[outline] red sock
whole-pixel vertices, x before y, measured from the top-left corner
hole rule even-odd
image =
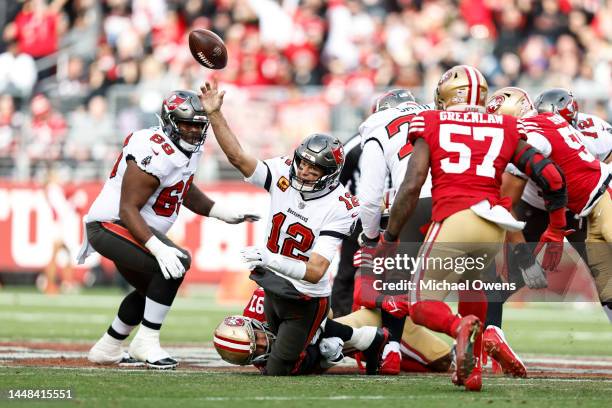
[[[465,291],[459,291],[459,304],[458,308],[459,314],[463,316],[474,315],[479,318],[483,326],[486,320],[487,308],[488,303],[484,291],[480,290],[469,290]],[[480,332],[476,339],[474,346],[474,356],[480,358],[482,351],[482,336],[484,327],[481,327]]]
[[[426,300],[414,303],[411,308],[411,317],[414,323],[428,328],[435,331],[444,333],[454,338],[455,336],[456,328],[460,322],[460,318],[452,313],[452,311],[448,305],[441,301]]]
[[[432,370],[428,367],[420,362],[402,353],[401,367],[401,371],[404,372],[418,373],[423,372],[431,372]]]

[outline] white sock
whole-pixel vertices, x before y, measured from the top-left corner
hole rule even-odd
[[[136,334],[135,338],[137,337],[143,339],[153,340],[159,342],[160,331],[146,327],[141,324]]]
[[[389,353],[394,352],[400,353],[400,345],[398,342],[394,341],[390,341],[385,347],[383,351],[382,358],[385,359]]]
[[[170,306],[164,305],[157,302],[153,300],[148,297],[146,297],[144,313],[144,319],[148,322],[161,325],[170,309]]]
[[[361,351],[366,350],[371,344],[374,339],[376,334],[377,328],[372,326],[365,326],[360,328],[353,328],[353,334],[351,339],[345,342],[345,347],[350,348],[354,348]]]
[[[116,316],[111,326],[112,326],[113,330],[122,335],[124,335],[129,336],[131,332],[135,327],[136,326],[131,326],[126,324],[117,316]]]
[[[111,346],[121,346],[122,342],[122,340],[117,339],[111,336],[107,333],[105,332],[100,341],[107,344]]]

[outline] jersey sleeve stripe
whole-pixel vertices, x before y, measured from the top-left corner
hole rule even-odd
[[[341,239],[345,239],[349,237],[348,235],[340,233],[340,232],[337,231],[326,230],[319,232],[319,236],[329,236]]]
[[[272,175],[268,165],[266,164],[268,163],[263,162],[266,167],[267,171],[266,179],[264,184],[264,188],[268,191],[270,191],[271,184],[272,180]]]
[[[377,143],[381,150],[382,151],[384,152],[384,150],[381,142],[376,138],[370,138],[364,142],[364,145],[371,141],[373,141]]]

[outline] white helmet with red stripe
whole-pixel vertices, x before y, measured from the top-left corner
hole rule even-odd
[[[484,108],[487,97],[488,89],[488,85],[485,78],[479,70],[471,66],[465,65],[457,65],[445,72],[439,81],[435,91],[435,99],[436,109],[441,110],[473,111],[484,112]]]
[[[213,344],[216,350],[223,360],[229,363],[239,365],[257,364],[266,360],[270,352],[273,343],[276,337],[266,326],[257,320],[238,315],[234,315],[225,318],[217,327],[214,332]]]

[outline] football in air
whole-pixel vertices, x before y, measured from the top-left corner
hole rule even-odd
[[[218,35],[211,31],[203,29],[197,29],[190,32],[189,37],[189,47],[192,54],[198,63],[207,68],[212,69],[221,69],[226,66],[228,56],[226,47],[223,41]]]

